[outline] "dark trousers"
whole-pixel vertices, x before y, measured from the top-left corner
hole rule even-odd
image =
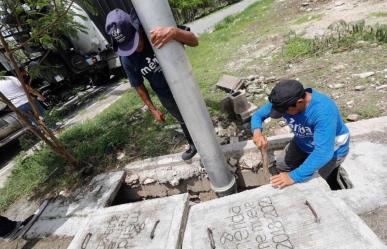
[[[164,96],[158,95],[158,97],[161,103],[168,112],[177,119],[180,124],[186,138],[186,139],[190,145],[194,145],[194,143],[190,134],[186,126],[182,116],[178,107],[172,95],[170,96]]]
[[[305,161],[309,154],[301,150],[293,139],[285,148],[285,152],[283,160],[280,160],[277,166],[277,170],[281,172],[289,172],[297,168]],[[342,162],[344,161],[345,157],[341,158],[333,158],[325,165],[318,171],[321,177],[325,179],[332,190],[342,189],[337,182],[339,172],[339,168]]]
[[[0,217],[0,237],[3,237],[7,235],[11,232],[12,232],[14,228],[15,228],[17,223],[16,221],[12,221],[5,217],[1,216]]]

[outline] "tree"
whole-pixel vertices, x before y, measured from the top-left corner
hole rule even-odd
[[[36,136],[52,148],[56,153],[69,162],[73,169],[79,169],[81,165],[66,149],[64,145],[47,126],[40,115],[34,100],[27,88],[27,83],[24,79],[19,68],[19,62],[24,59],[28,50],[33,47],[40,46],[48,50],[54,50],[63,46],[62,39],[63,35],[72,36],[76,36],[79,31],[84,31],[84,27],[72,20],[77,14],[73,11],[74,5],[74,0],[2,0],[0,3],[2,9],[3,17],[7,17],[7,22],[2,22],[0,28],[0,42],[3,51],[7,59],[14,70],[19,81],[20,81],[29,102],[32,107],[35,120],[37,120],[37,126],[34,126],[28,119],[27,114],[16,108],[12,103],[4,94],[0,92],[0,98],[12,111],[16,113],[20,121]],[[6,36],[11,32],[18,32],[19,36],[10,39]],[[87,0],[84,0],[84,6],[91,6]]]

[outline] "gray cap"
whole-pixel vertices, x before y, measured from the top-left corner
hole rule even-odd
[[[137,48],[139,43],[140,37],[139,31],[141,26],[138,18],[134,12],[129,15],[129,14],[124,11],[120,9],[115,9],[108,13],[106,20],[105,30],[108,35],[112,38],[114,51],[120,56],[129,56],[135,52]]]

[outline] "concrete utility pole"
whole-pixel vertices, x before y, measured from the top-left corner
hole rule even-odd
[[[218,143],[212,122],[198,87],[197,82],[193,75],[192,68],[185,53],[183,45],[176,41],[171,41],[160,49],[153,48],[161,66],[170,88],[200,155],[203,164],[208,174],[213,190],[220,196],[228,195],[236,192],[236,187],[235,178],[226,166],[226,161]],[[150,30],[156,27],[163,26],[176,26],[174,18],[171,9],[167,0],[131,0],[146,33],[149,39]]]

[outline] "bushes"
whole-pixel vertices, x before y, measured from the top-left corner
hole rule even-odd
[[[169,0],[173,13],[178,24],[184,24],[194,20],[210,13],[225,6],[229,5],[236,2],[238,2],[241,0]]]
[[[353,23],[347,23],[344,21],[340,21],[332,24],[328,27],[329,31],[326,35],[312,39],[303,38],[297,35],[293,32],[289,33],[282,51],[282,57],[287,61],[296,61],[301,58],[305,57],[318,55],[328,51],[335,53],[353,49],[359,46],[358,41],[366,41],[372,43],[378,43],[380,44],[387,43],[387,25],[379,25],[379,24],[372,26],[365,25],[365,21],[361,21]]]

